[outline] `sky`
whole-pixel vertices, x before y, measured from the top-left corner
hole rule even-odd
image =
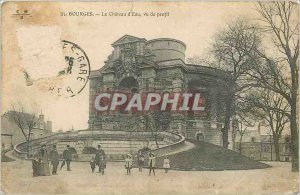
[[[13,105],[21,104],[30,109],[34,105],[38,105],[36,112],[44,114],[46,119],[53,120],[53,130],[86,129],[88,118],[88,96],[89,82],[85,87],[82,92],[73,97],[66,98],[49,93],[47,84],[61,82],[55,77],[64,64],[61,46],[61,40],[67,40],[77,44],[84,50],[90,61],[91,70],[96,70],[103,66],[105,61],[112,51],[111,44],[125,34],[147,39],[164,38],[174,38],[182,41],[187,44],[186,58],[196,56],[205,56],[213,41],[214,35],[229,23],[241,17],[246,17],[255,20],[258,16],[255,10],[255,4],[250,2],[184,2],[165,2],[161,3],[157,2],[125,2],[121,3],[93,2],[86,3],[78,2],[53,3],[37,2],[8,2],[3,5],[3,12],[2,19],[4,30],[3,34],[2,77],[2,114],[11,109]],[[102,12],[108,12],[126,13],[130,11],[141,13],[168,13],[169,17],[133,17],[101,16]],[[68,14],[72,12],[88,12],[99,13],[100,16],[61,16],[61,12]],[[17,10],[22,11],[26,10],[32,15],[23,19],[12,16]],[[26,85],[24,70],[28,73],[33,82],[31,86]]]

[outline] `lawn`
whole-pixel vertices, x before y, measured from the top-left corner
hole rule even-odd
[[[233,170],[237,170],[260,169],[267,168],[271,167],[271,166],[258,161],[253,160],[249,158],[231,150],[225,149],[222,147],[212,144],[205,142],[201,142],[188,140],[196,146],[189,150],[171,155],[169,157],[171,164],[171,169],[178,170],[193,171],[197,170],[201,171],[205,171],[210,170],[210,171]],[[157,157],[157,163],[158,167],[162,167],[163,161],[163,157]]]

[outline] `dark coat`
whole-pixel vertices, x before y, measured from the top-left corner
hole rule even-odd
[[[60,164],[59,163],[59,155],[57,151],[58,150],[54,150],[50,151],[50,156],[49,154],[50,158],[51,164],[56,165]]]
[[[40,149],[38,152],[38,158],[39,162],[48,163],[48,153],[46,149]]]
[[[95,163],[99,166],[103,168],[106,168],[106,159],[105,152],[101,149],[99,150],[97,150],[95,157]]]
[[[72,154],[70,150],[68,149],[67,149],[63,151],[63,156],[64,160],[68,161],[72,161]]]
[[[149,157],[148,164],[150,169],[151,168],[155,168],[156,166],[156,161],[155,157]]]
[[[33,158],[32,162],[33,176],[40,176],[40,164],[38,160],[34,159]]]
[[[98,166],[102,169],[106,168],[106,159],[104,157],[100,157],[102,158],[99,163]]]
[[[48,157],[48,153],[46,149],[40,149],[38,153],[38,160],[40,164],[40,170],[39,172],[40,176],[49,176],[50,174],[50,168],[48,162],[49,164]]]

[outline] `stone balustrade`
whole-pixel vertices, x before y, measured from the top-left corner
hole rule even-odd
[[[41,144],[45,144],[49,152],[53,144],[56,144],[60,156],[66,145],[70,145],[76,152],[75,160],[90,160],[92,153],[91,155],[81,153],[85,147],[97,148],[97,144],[101,144],[107,155],[108,159],[114,161],[123,159],[125,154],[129,153],[134,154],[146,145],[150,149],[158,156],[164,155],[175,151],[184,144],[185,138],[181,135],[169,132],[159,132],[155,140],[152,132],[146,131],[133,131],[95,130],[81,130],[62,133],[57,133],[44,137],[32,140],[29,146],[29,157],[36,153]],[[26,142],[22,142],[14,147],[15,155],[25,159],[27,146]],[[159,148],[156,148],[156,141],[158,144]]]

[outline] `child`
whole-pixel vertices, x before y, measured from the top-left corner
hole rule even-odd
[[[131,174],[132,164],[132,160],[133,162],[131,154],[128,154],[125,159],[125,164],[124,165],[127,171],[126,175],[130,175]]]
[[[167,155],[164,159],[163,164],[163,168],[165,169],[165,173],[167,173],[169,168],[170,168],[170,160],[169,160]]]
[[[90,162],[90,164],[92,172],[94,172],[96,165],[95,159],[93,156]]]
[[[138,163],[137,163],[139,168],[139,172],[142,172],[142,167],[144,166],[144,162],[145,158],[144,155],[143,155],[141,150],[139,150],[138,153],[137,157]]]
[[[149,159],[148,163],[149,167],[149,177],[151,174],[151,172],[152,170],[154,177],[155,175],[156,162],[155,155],[152,153],[149,154]]]
[[[40,176],[40,164],[37,158],[36,157],[32,159],[32,163],[33,175],[35,177]]]

